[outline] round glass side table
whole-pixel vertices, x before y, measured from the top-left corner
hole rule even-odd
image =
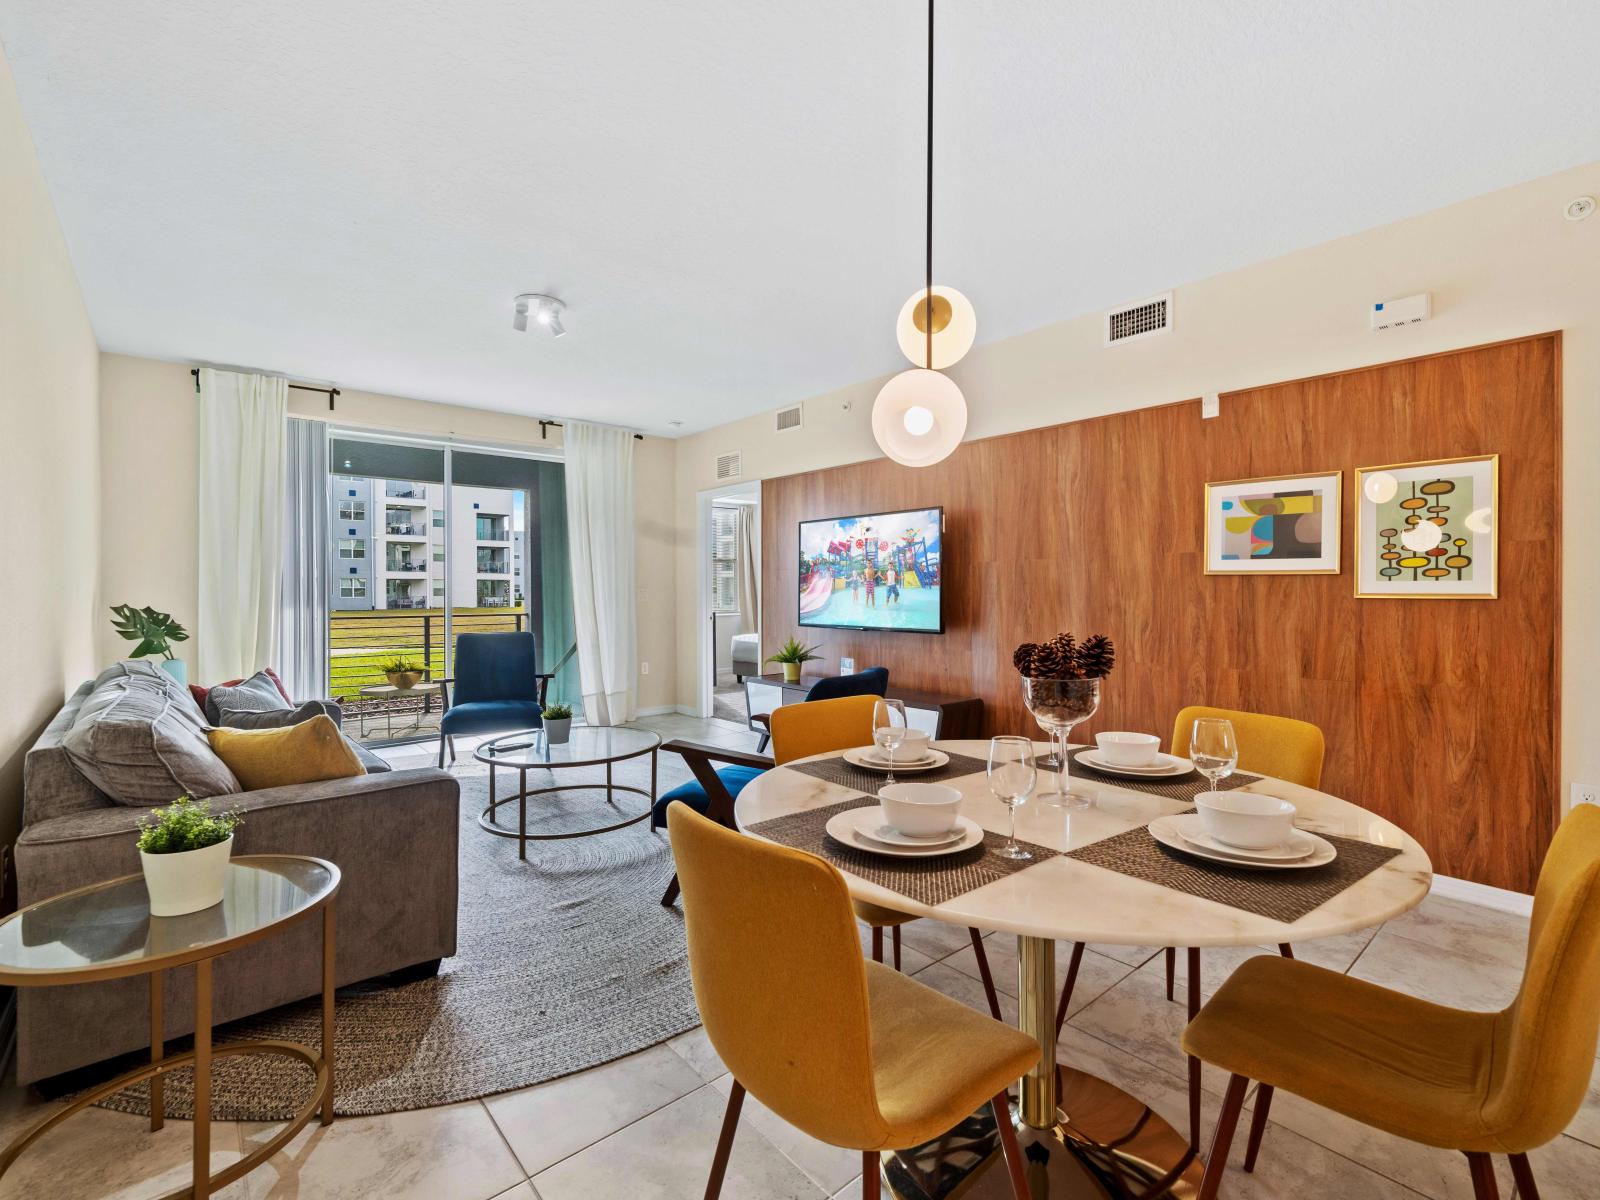
[[[174,1068],[193,1065],[194,1101],[192,1187],[172,1194],[203,1200],[270,1158],[318,1113],[323,1125],[333,1121],[335,902],[340,883],[339,868],[321,859],[282,855],[250,855],[231,859],[220,904],[178,917],[151,917],[143,875],[133,875],[75,890],[24,908],[0,921],[0,986],[41,987],[112,980],[141,974],[149,976],[151,1062],[89,1092],[29,1127],[0,1152],[0,1177],[26,1148],[68,1117],[132,1084],[149,1079],[152,1132],[163,1127],[163,1076]],[[290,928],[320,912],[322,917],[322,1042],[317,1050],[284,1042],[251,1041],[212,1048],[212,965],[221,955]],[[215,1057],[275,1053],[302,1062],[315,1074],[314,1092],[292,1120],[269,1141],[214,1175],[210,1173],[210,1066]],[[194,966],[194,1049],[188,1053],[165,1057],[162,983],[167,969]]]

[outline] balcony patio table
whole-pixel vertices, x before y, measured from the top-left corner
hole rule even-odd
[[[424,701],[423,713],[427,710],[427,692],[438,689],[441,693],[446,681],[434,680],[419,683],[409,688],[400,688],[390,684],[362,686],[358,690],[358,695],[364,699],[389,700],[399,697],[421,696]],[[391,740],[396,736],[393,720],[396,705],[384,704],[380,710],[385,719],[386,737]],[[357,716],[360,740],[365,740],[368,735],[368,713],[364,711]],[[398,732],[402,735],[421,730],[421,712],[409,726],[402,726]]]

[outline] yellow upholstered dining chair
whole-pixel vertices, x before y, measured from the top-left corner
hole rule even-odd
[[[863,961],[843,876],[820,858],[731,831],[681,805],[672,805],[667,819],[679,872],[694,993],[706,1033],[734,1079],[705,1194],[709,1200],[719,1195],[746,1089],[778,1116],[818,1140],[863,1152],[863,1197],[879,1197],[880,1152],[914,1147],[951,1129],[986,1101],[993,1107],[1015,1196],[1027,1200],[1028,1192],[1005,1089],[1039,1060],[1036,1041],[882,965]]]
[[[1447,1008],[1306,963],[1258,956],[1239,967],[1186,1028],[1184,1050],[1232,1073],[1199,1196],[1206,1200],[1216,1195],[1249,1081],[1259,1082],[1243,1169],[1254,1167],[1275,1088],[1286,1090],[1393,1135],[1466,1154],[1477,1200],[1495,1200],[1499,1192],[1490,1155],[1508,1154],[1520,1200],[1538,1200],[1528,1152],[1558,1136],[1578,1112],[1589,1084],[1600,1026],[1600,808],[1577,806],[1553,838],[1537,884],[1522,986],[1511,1006],[1497,1013]]]

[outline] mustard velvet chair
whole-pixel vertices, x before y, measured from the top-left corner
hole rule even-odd
[[[746,1089],[784,1120],[818,1140],[862,1152],[863,1197],[879,1197],[880,1152],[909,1148],[938,1137],[988,1101],[996,1119],[1014,1193],[1019,1200],[1029,1197],[1005,1089],[1038,1061],[1036,1041],[880,964],[862,959],[845,880],[832,866],[814,856],[730,831],[681,804],[669,809],[668,824],[680,878],[693,987],[705,1031],[734,1079],[705,1194],[708,1200],[719,1196]]]
[[[1537,1189],[1526,1154],[1559,1135],[1577,1113],[1588,1088],[1600,1025],[1600,807],[1577,806],[1554,837],[1537,884],[1523,981],[1516,1000],[1500,1013],[1446,1008],[1303,962],[1259,956],[1237,969],[1185,1030],[1184,1050],[1231,1073],[1200,1193],[1201,1200],[1215,1198],[1249,1081],[1259,1082],[1243,1169],[1253,1170],[1275,1090],[1281,1088],[1393,1135],[1466,1154],[1477,1200],[1496,1200],[1499,1192],[1490,1155],[1508,1154],[1520,1200],[1538,1200]]]

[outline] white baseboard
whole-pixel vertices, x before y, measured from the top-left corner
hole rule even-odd
[[[1430,893],[1500,911],[1531,918],[1533,902],[1533,896],[1461,879],[1439,875],[1434,875]]]
[[[637,710],[637,716],[644,717],[671,714],[678,714],[692,716],[696,715],[692,707],[683,705],[660,705]]]

